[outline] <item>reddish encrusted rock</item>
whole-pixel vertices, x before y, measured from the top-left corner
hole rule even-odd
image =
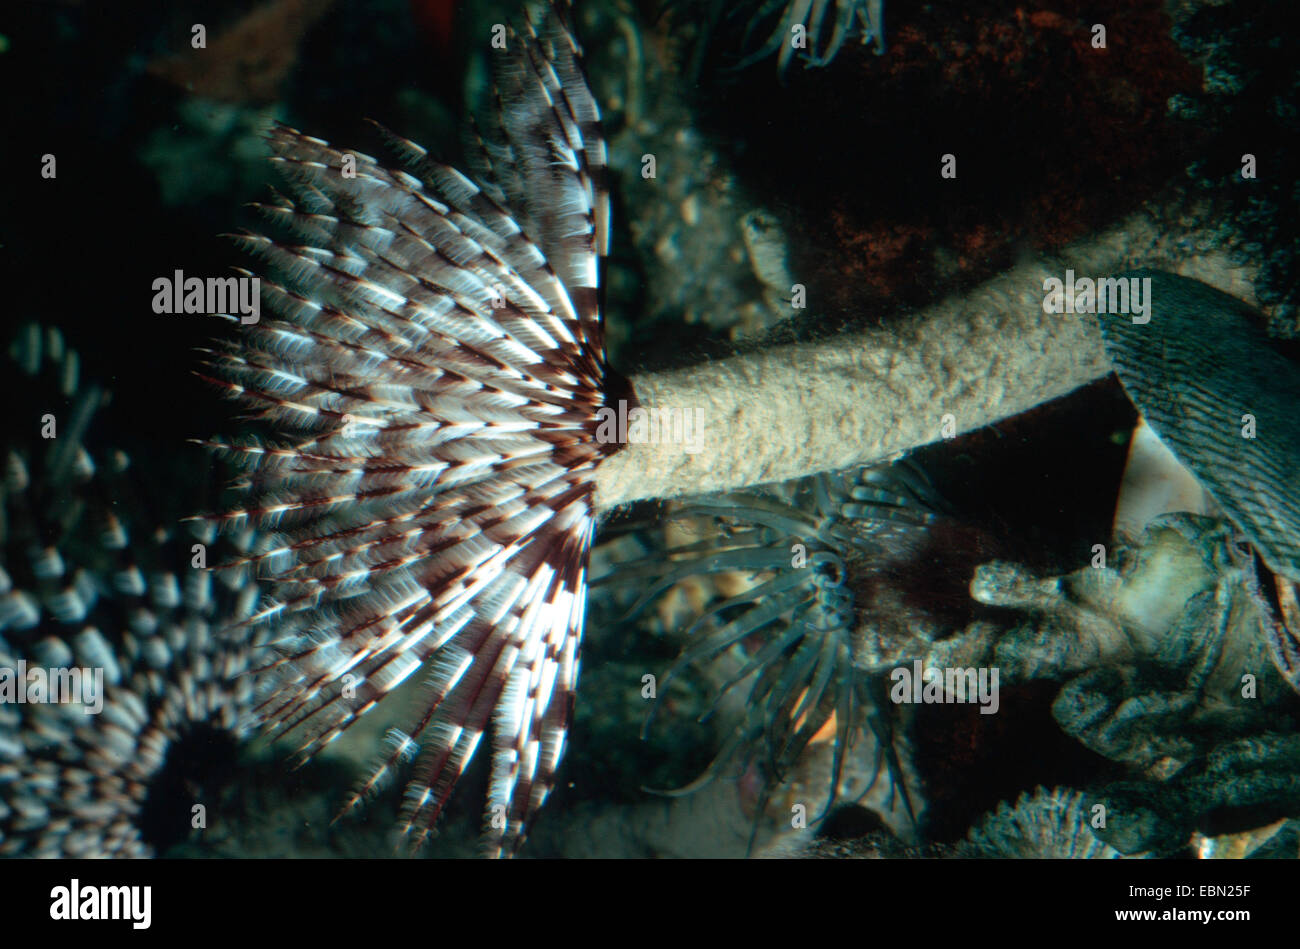
[[[763,191],[774,193],[790,225],[797,271],[826,315],[879,312],[882,303],[918,304],[985,279],[1024,252],[1056,248],[1116,221],[1180,173],[1188,131],[1165,116],[1169,97],[1199,87],[1199,73],[1175,47],[1161,0],[1085,3],[1081,0],[1033,0],[1012,8],[1002,3],[945,1],[917,7],[896,4],[889,10],[886,54],[852,44],[825,70],[790,69],[786,87],[755,96],[753,84],[719,91],[718,122],[745,127],[749,143],[740,161],[744,174]],[[957,158],[957,179],[940,178],[941,157],[948,152]],[[1106,49],[1093,48],[1094,23],[1106,27]]]

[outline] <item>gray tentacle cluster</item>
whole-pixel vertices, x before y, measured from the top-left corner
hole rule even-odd
[[[1013,807],[1004,802],[971,831],[964,847],[965,856],[988,858],[1074,859],[1118,859],[1125,855],[1094,835],[1091,827],[1085,795],[1069,789],[1057,788],[1049,791],[1039,786],[1033,793],[1022,794]]]
[[[663,688],[688,666],[726,659],[731,666],[706,717],[743,693],[743,709],[713,763],[697,781],[675,793],[690,793],[734,766],[742,772],[757,764],[766,776],[757,811],[761,814],[777,785],[789,777],[806,748],[826,729],[834,729],[829,791],[822,816],[838,801],[846,757],[866,728],[876,737],[875,774],[883,767],[896,787],[901,769],[893,748],[892,728],[879,678],[881,652],[871,629],[861,624],[854,572],[874,558],[887,557],[918,543],[940,504],[919,469],[898,465],[888,468],[865,468],[845,474],[825,474],[760,490],[718,496],[692,503],[675,513],[681,518],[709,518],[718,532],[651,558],[623,565],[615,574],[620,582],[653,580],[631,611],[632,617],[678,582],[696,576],[745,571],[757,578],[747,590],[709,605],[683,632],[687,645],[667,673]]]
[[[769,0],[755,15],[745,33],[746,42],[761,23],[769,22],[772,14],[780,11],[778,23],[763,45],[744,60],[740,65],[747,66],[773,54],[778,54],[778,69],[784,72],[797,50],[794,40],[797,31],[803,36],[806,45],[803,57],[808,67],[823,67],[830,64],[847,41],[857,35],[865,42],[874,40],[878,52],[884,52],[883,0]]]

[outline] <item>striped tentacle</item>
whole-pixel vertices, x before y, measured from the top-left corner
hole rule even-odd
[[[515,849],[554,781],[574,698],[594,518],[591,497],[595,467],[609,449],[596,441],[597,413],[604,403],[605,358],[598,299],[598,261],[606,246],[605,148],[595,103],[581,73],[576,42],[555,13],[510,34],[496,71],[501,108],[492,145],[500,180],[478,183],[394,135],[390,138],[413,172],[394,171],[283,126],[270,132],[270,145],[289,187],[261,210],[302,244],[249,234],[238,238],[280,277],[263,281],[264,297],[280,318],[244,329],[238,341],[208,355],[209,379],[275,430],[275,441],[212,442],[243,465],[244,506],[212,519],[224,525],[253,523],[266,533],[248,562],[269,582],[274,600],[261,614],[279,651],[259,713],[272,730],[294,733],[304,757],[316,753],[422,666],[430,671],[425,702],[414,724],[390,733],[389,749],[349,806],[414,757],[404,816],[407,830],[418,843],[428,834],[489,725],[495,730],[486,835],[498,853]]]

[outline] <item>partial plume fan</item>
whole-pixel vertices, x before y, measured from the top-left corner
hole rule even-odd
[[[497,183],[478,183],[397,139],[417,178],[281,126],[269,140],[293,195],[263,210],[306,241],[299,246],[253,235],[240,239],[284,275],[284,284],[263,281],[264,296],[282,318],[249,329],[210,361],[215,382],[277,430],[278,445],[221,445],[245,464],[247,503],[217,521],[255,523],[271,534],[252,561],[269,583],[277,605],[264,613],[282,655],[261,713],[274,729],[299,735],[303,756],[314,754],[428,661],[428,701],[349,805],[418,753],[405,805],[406,830],[419,842],[428,834],[491,721],[495,732],[486,834],[498,853],[515,850],[553,783],[571,714],[586,593],[594,467],[615,445],[597,444],[596,427],[607,375],[598,298],[598,261],[606,245],[605,151],[597,108],[580,70],[578,44],[554,12],[540,25],[509,32],[498,62],[499,137],[484,148]]]
[[[125,451],[96,449],[103,433],[99,410],[111,400],[105,389],[81,379],[81,358],[57,329],[29,326],[16,337],[5,381],[16,383],[0,487],[0,684],[0,857],[144,857],[190,839],[192,813],[207,764],[244,737],[255,698],[246,671],[258,661],[245,637],[229,631],[256,610],[258,593],[243,568],[215,571],[195,568],[190,537],[173,529],[163,499],[144,499]],[[186,789],[172,789],[177,760],[190,764]],[[228,540],[244,552],[252,532],[235,532]]]

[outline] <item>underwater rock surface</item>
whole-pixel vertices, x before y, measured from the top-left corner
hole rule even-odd
[[[161,13],[133,0],[119,8],[80,2],[22,4],[0,38],[8,135],[0,231],[9,307],[45,324],[18,352],[62,376],[52,388],[16,375],[0,449],[0,667],[94,665],[107,673],[105,712],[0,702],[0,854],[390,857],[403,813],[430,837],[421,856],[475,856],[480,829],[497,838],[524,857],[1296,857],[1299,813],[1300,374],[1270,337],[1294,330],[1294,215],[1295,70],[1282,2],[791,0],[561,3],[568,29],[547,29],[547,3],[374,0],[175,0]],[[584,508],[592,476],[635,454],[585,437],[596,410],[656,393],[635,381],[674,376],[699,386],[678,410],[719,406],[695,434],[742,448],[751,465],[727,496],[692,500],[689,477],[631,465],[645,500]],[[247,260],[215,235],[253,225],[252,200],[293,233],[275,243],[244,239],[285,265],[255,331],[205,314],[150,313],[151,282],[178,271],[212,278]],[[1151,281],[1150,320],[1093,319],[1017,344],[1011,312],[1053,331],[1071,326],[1041,308],[1041,281],[1103,243],[1106,274]],[[1176,501],[1127,532],[1112,527],[1134,425],[1146,424],[1214,501]],[[279,710],[330,746],[290,778],[287,746],[253,738],[259,657],[239,624],[261,605],[260,644],[294,653]],[[263,532],[191,530],[180,516],[231,508],[250,485]],[[189,377],[215,335],[238,416]],[[238,475],[185,440],[214,433],[260,461]],[[887,431],[910,434],[876,454],[857,408],[880,410]],[[972,419],[961,396],[1014,404],[1016,414]],[[267,192],[273,156],[289,171],[294,202]],[[894,677],[920,668],[950,675],[894,694]],[[116,492],[128,472],[145,484],[143,506]],[[449,467],[466,475],[455,505],[439,481]],[[914,467],[929,492],[881,475]],[[871,456],[896,468],[825,471]],[[587,587],[587,543],[608,582]],[[57,173],[39,177],[32,152],[57,158]],[[1256,179],[1236,167],[1247,148],[1259,158]],[[207,567],[192,566],[191,541],[209,545]],[[219,500],[192,490],[209,482],[233,489]],[[366,116],[421,144],[387,139]],[[60,436],[37,439],[47,411]],[[322,141],[364,144],[376,159]],[[808,466],[781,467],[810,445]]]

